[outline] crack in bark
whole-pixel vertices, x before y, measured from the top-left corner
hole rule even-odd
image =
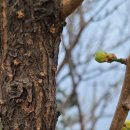
[[[9,37],[7,46],[8,50],[7,49],[6,58],[3,54],[4,61],[1,62],[7,66],[3,66],[1,79],[2,81],[1,87],[2,86],[3,99],[5,99],[7,103],[5,105],[2,109],[2,119],[3,125],[6,130],[14,129],[25,130],[23,129],[30,130],[43,130],[41,129],[50,130],[54,130],[56,125],[57,116],[56,115],[56,87],[55,78],[56,70],[52,68],[57,67],[57,60],[58,50],[60,39],[60,35],[62,31],[63,27],[62,22],[60,18],[59,0],[47,0],[49,1],[41,0],[37,0],[32,3],[28,2],[28,0],[20,1],[22,0],[13,1],[9,0],[8,3],[9,12],[8,19],[8,37]],[[22,9],[24,10],[24,16],[20,19],[17,18],[17,12]],[[52,26],[54,30],[49,31]],[[3,51],[4,54],[6,52],[6,48]],[[31,6],[35,7],[32,10]]]

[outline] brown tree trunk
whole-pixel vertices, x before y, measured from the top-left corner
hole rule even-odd
[[[60,37],[62,30],[63,25],[60,18],[60,0],[1,0],[2,12],[1,10],[2,18],[2,50],[0,54],[1,60],[1,75],[0,73],[1,85],[0,99],[1,107],[1,116],[4,130],[54,130],[56,123],[57,119],[56,104],[56,94],[55,77],[57,66],[57,58],[59,45],[60,41]]]

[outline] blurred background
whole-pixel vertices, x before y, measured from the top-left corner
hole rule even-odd
[[[96,51],[101,50],[112,53],[114,53],[120,58],[127,58],[130,53],[130,0],[84,0],[83,4],[70,16],[66,20],[66,27],[65,27],[61,38],[62,40],[60,47],[58,67],[57,78],[57,100],[58,108],[61,112],[61,116],[60,116],[58,121],[56,130],[108,130],[114,114],[120,93],[123,82],[125,70],[126,66],[118,63],[97,63],[94,59],[94,55]]]

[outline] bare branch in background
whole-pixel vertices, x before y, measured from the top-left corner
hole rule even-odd
[[[60,105],[61,103],[63,113],[60,120],[57,126],[57,130],[62,130],[60,129],[69,130],[95,130],[99,129],[99,120],[111,119],[113,114],[111,110],[108,112],[111,106],[111,103],[116,99],[119,92],[124,72],[124,67],[119,64],[113,63],[109,66],[103,64],[99,66],[99,64],[94,62],[94,56],[96,51],[102,49],[108,52],[115,53],[118,49],[122,47],[121,52],[127,54],[126,50],[124,46],[127,45],[130,40],[129,31],[126,34],[126,30],[129,26],[129,18],[122,20],[122,26],[113,25],[112,21],[112,17],[116,13],[121,12],[120,8],[125,5],[126,1],[117,2],[117,4],[113,4],[110,9],[108,8],[111,1],[109,0],[103,1],[105,0],[85,0],[83,6],[79,7],[77,11],[66,20],[68,24],[65,29],[62,38],[62,49],[61,53],[63,54],[61,58],[57,73],[57,99],[60,100]],[[105,128],[109,128],[109,122],[107,122]],[[119,14],[120,19],[122,14]],[[127,14],[122,17],[128,16]],[[111,81],[112,78],[115,81]],[[123,58],[121,55],[118,56]],[[118,30],[118,35],[116,34]],[[88,11],[87,6],[89,9]]]

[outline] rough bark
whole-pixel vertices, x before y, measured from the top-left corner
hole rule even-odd
[[[56,91],[55,81],[55,77],[57,66],[57,61],[58,51],[60,40],[60,35],[62,31],[63,24],[60,18],[60,0],[1,0],[2,6],[2,51],[0,56],[2,60],[1,61],[1,73],[0,77],[1,81],[1,90],[0,94],[1,102],[1,114],[3,126],[3,130],[54,130],[56,124],[57,118],[55,93]]]
[[[111,124],[110,130],[121,130],[127,116],[130,109],[130,56],[128,59],[126,70],[125,77],[121,93],[120,97],[116,110],[115,114],[113,118],[113,120]]]

